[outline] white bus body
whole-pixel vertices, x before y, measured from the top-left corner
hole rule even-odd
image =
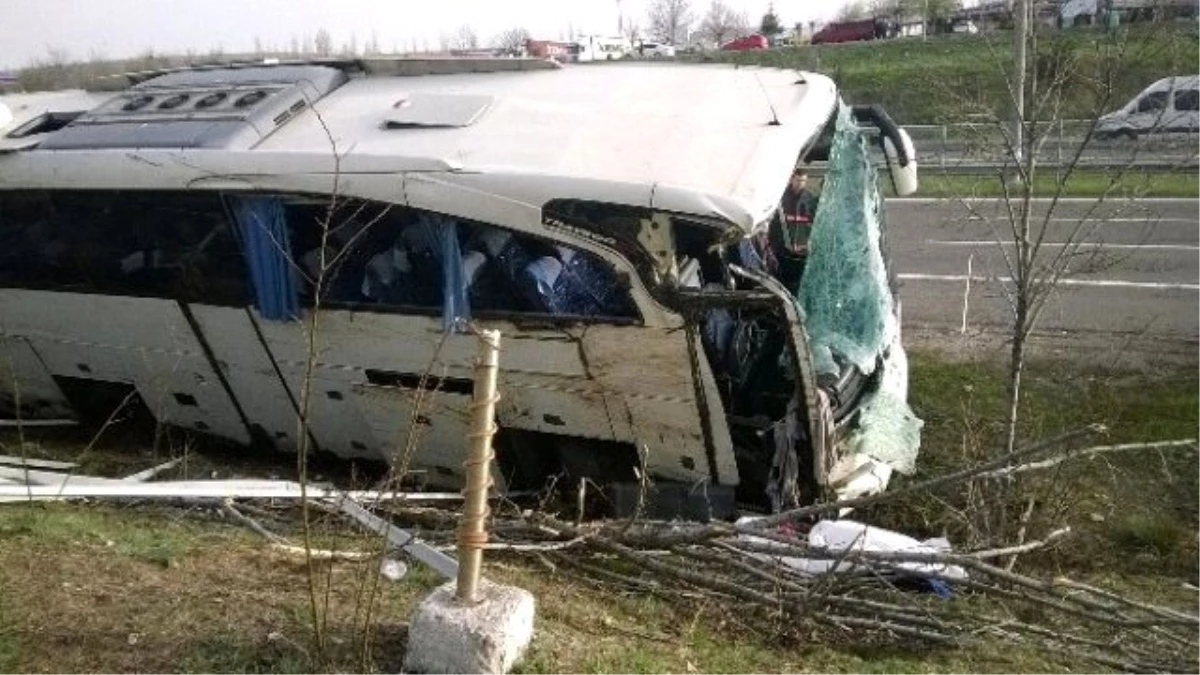
[[[566,68],[517,58],[491,61],[359,61],[190,70],[134,79],[120,91],[5,100],[12,119],[0,131],[0,414],[31,418],[73,416],[82,404],[71,392],[102,385],[128,387],[162,423],[293,453],[303,444],[344,457],[361,457],[407,466],[433,487],[461,485],[475,337],[455,329],[464,317],[502,332],[499,473],[515,484],[561,470],[617,482],[634,480],[634,465],[661,479],[731,492],[739,484],[794,492],[791,503],[828,493],[882,489],[890,469],[845,447],[863,393],[905,382],[898,333],[874,373],[819,382],[794,296],[771,278],[727,263],[727,255],[774,218],[793,166],[827,138],[840,104],[834,84],[825,77],[782,70],[691,65]],[[706,333],[715,311],[729,314],[741,360],[714,359]],[[915,160],[905,133],[891,128],[886,153],[907,191],[915,188]],[[768,477],[781,456],[799,468],[785,477]],[[770,440],[788,426],[787,444]]]

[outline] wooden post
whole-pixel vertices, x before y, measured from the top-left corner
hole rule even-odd
[[[500,339],[499,330],[480,330],[472,405],[471,428],[468,434],[468,455],[464,465],[466,472],[466,484],[463,492],[465,500],[457,536],[459,559],[456,593],[458,601],[469,604],[477,601],[477,592],[484,545],[487,541],[486,520],[488,515],[487,494],[492,482],[489,474],[491,461],[493,457],[492,440],[496,430],[494,419],[495,405],[499,398],[497,394],[497,381]]]

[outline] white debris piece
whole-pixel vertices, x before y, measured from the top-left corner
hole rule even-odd
[[[123,480],[128,481],[139,482],[146,481],[163,472],[173,468],[182,462],[182,458],[177,458],[124,477]]]
[[[68,486],[74,487],[121,486],[125,484],[121,479],[110,479],[39,469],[18,467],[0,466],[0,477],[15,480],[28,485],[38,487],[51,487],[55,489]],[[26,488],[23,484],[19,489],[21,495],[28,495]]]
[[[459,567],[456,560],[419,540],[408,532],[368,512],[355,498],[380,501],[392,499],[421,501],[427,499],[461,499],[461,495],[444,493],[398,493],[353,491],[345,492],[332,488],[275,480],[216,480],[145,482],[134,480],[140,473],[125,479],[110,479],[20,468],[0,467],[0,503],[81,498],[231,499],[263,498],[323,500],[368,529],[386,537],[393,546],[429,566],[447,578],[455,578]],[[163,470],[167,465],[161,465],[151,470]],[[330,552],[329,557],[339,557],[335,552]],[[354,554],[345,554],[340,557],[349,558]]]
[[[76,420],[68,419],[25,420],[9,419],[0,419],[0,428],[38,428],[49,427],[72,426],[79,424]]]
[[[110,479],[58,473],[30,471],[38,478],[29,478],[30,486],[0,486],[0,497],[17,497],[41,499],[145,497],[144,498],[280,498],[297,499],[303,495],[299,482],[251,479],[138,482],[126,479]],[[412,501],[454,501],[463,499],[460,493],[406,493],[379,491],[344,491],[311,484],[304,493],[309,499],[326,499],[346,497],[364,502],[389,500]],[[24,479],[25,470],[0,468],[0,476]]]
[[[836,553],[848,551],[926,553],[931,554],[948,553],[952,550],[947,539],[938,538],[921,541],[900,533],[850,520],[823,520],[814,524],[808,535],[808,546]],[[763,559],[773,558],[789,568],[806,575],[824,574],[833,571],[836,563],[838,572],[868,572],[865,566],[849,561],[838,561],[826,558],[817,559],[789,556],[770,556],[766,554],[754,554]],[[929,562],[899,562],[892,565],[895,569],[935,575],[945,580],[960,580],[968,578],[967,572],[961,566]],[[774,545],[773,541],[750,535],[740,535],[743,540],[767,546]],[[742,518],[737,523],[751,522],[754,518]]]
[[[380,564],[380,574],[390,581],[398,581],[404,578],[408,571],[407,565],[402,561],[390,558],[383,558]]]

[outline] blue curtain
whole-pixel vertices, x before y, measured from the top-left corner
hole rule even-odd
[[[442,271],[443,285],[443,323],[445,332],[454,330],[460,321],[470,320],[470,314],[467,291],[457,230],[457,220],[437,215],[423,214],[419,220],[419,226],[430,251],[436,251]]]
[[[244,244],[247,264],[254,289],[256,307],[263,318],[278,321],[296,320],[299,315],[299,296],[295,276],[290,262],[291,250],[283,205],[279,197],[245,196],[233,198],[233,209]]]

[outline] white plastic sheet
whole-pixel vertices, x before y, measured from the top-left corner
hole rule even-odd
[[[921,541],[904,534],[850,520],[823,520],[816,523],[808,534],[809,546],[825,549],[832,553],[841,553],[846,551],[936,553],[950,553],[950,544],[944,537]],[[805,575],[817,575],[832,572],[836,564],[838,573],[868,572],[865,566],[849,561],[838,561],[826,558],[810,558],[755,554],[764,559],[773,558],[788,568]],[[934,575],[946,580],[961,580],[967,578],[967,573],[961,566],[936,563],[903,562],[894,564],[894,569]],[[744,540],[768,546],[773,545],[773,541],[749,535],[741,535]],[[742,524],[753,519],[744,519],[737,521]]]

